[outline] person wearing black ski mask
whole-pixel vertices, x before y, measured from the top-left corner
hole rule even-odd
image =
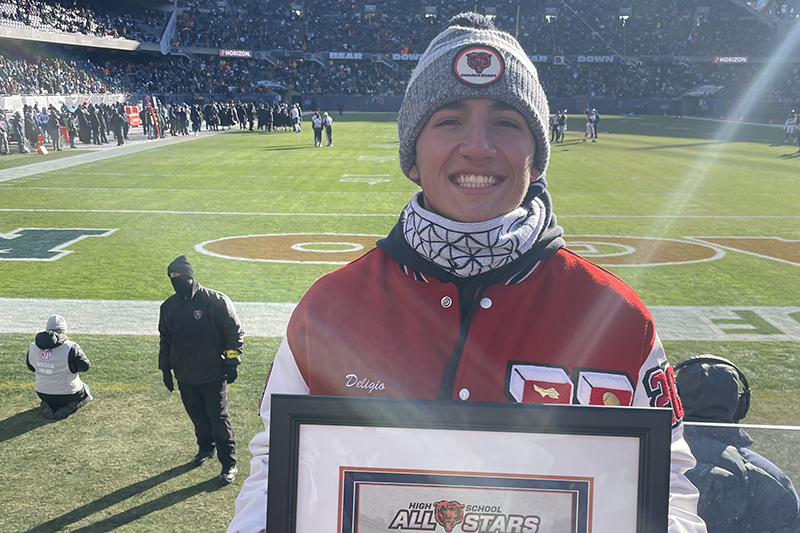
[[[244,333],[232,302],[225,294],[201,286],[194,278],[194,271],[186,256],[181,255],[168,266],[168,275],[175,292],[161,305],[159,324],[160,343],[159,364],[165,386],[171,393],[174,389],[173,372],[177,381],[184,407],[194,425],[199,451],[190,462],[195,466],[201,466],[217,454],[222,467],[219,480],[226,485],[233,482],[238,471],[236,464],[235,437],[227,404],[227,385],[237,378]]]

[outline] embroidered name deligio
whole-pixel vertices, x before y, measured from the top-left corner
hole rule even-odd
[[[377,381],[371,381],[366,378],[359,379],[356,374],[348,374],[346,377],[346,387],[356,387],[356,388],[368,390],[370,395],[374,391],[382,391],[386,388],[384,383],[379,380]]]

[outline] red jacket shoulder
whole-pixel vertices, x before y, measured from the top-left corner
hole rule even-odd
[[[549,269],[562,269],[565,274],[565,278],[571,284],[575,284],[583,290],[590,290],[593,286],[596,290],[611,291],[616,294],[630,306],[637,309],[650,320],[650,314],[638,295],[626,282],[613,273],[570,250],[566,248],[562,248],[547,260]]]

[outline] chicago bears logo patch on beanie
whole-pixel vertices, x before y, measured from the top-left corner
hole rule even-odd
[[[497,50],[489,46],[469,45],[461,50],[456,56],[454,62],[454,71],[457,78],[461,81],[472,86],[486,86],[496,81],[503,75],[505,68],[504,60]]]

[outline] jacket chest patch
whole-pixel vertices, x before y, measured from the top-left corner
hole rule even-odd
[[[506,373],[505,386],[505,394],[510,400],[520,403],[545,403],[620,406],[628,406],[632,404],[634,389],[632,382],[626,373],[581,369],[574,369],[572,376],[562,367],[523,363],[509,362]]]
[[[202,310],[195,310],[193,314],[194,318],[199,321],[202,318],[203,314]]]

